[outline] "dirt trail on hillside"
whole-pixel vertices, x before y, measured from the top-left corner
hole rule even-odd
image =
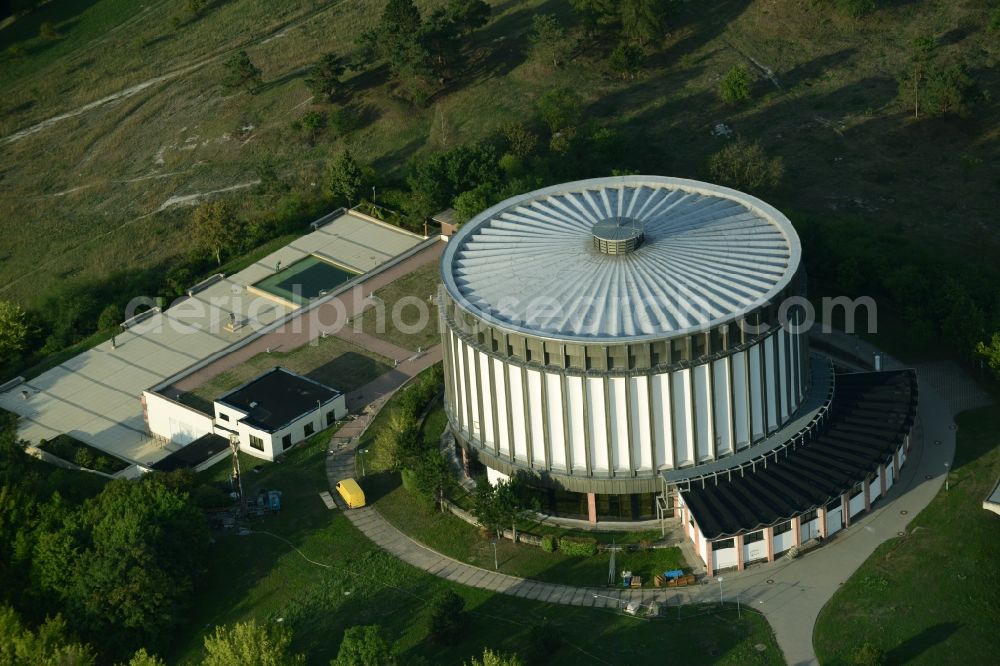
[[[40,131],[66,119],[78,116],[99,107],[134,95],[151,87],[197,70],[202,67],[237,49],[263,44],[286,35],[289,30],[297,27],[342,4],[338,2],[328,6],[318,8],[286,23],[275,26],[269,33],[234,47],[228,47],[218,50],[208,57],[194,64],[174,70],[166,74],[155,77],[72,110],[47,119],[0,139],[0,145],[10,144]]]
[[[150,87],[196,70],[215,59],[210,58],[200,62],[148,80],[126,89],[89,103],[70,111],[47,119],[32,126],[0,139],[0,144],[10,144],[64,120],[80,115],[106,104],[130,97]]]

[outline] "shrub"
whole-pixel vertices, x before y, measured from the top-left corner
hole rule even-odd
[[[617,46],[611,54],[609,58],[609,65],[612,71],[618,75],[621,79],[634,79],[641,67],[643,55],[641,48],[633,44],[623,43]]]
[[[876,0],[836,0],[835,4],[837,8],[841,13],[854,18],[860,18],[873,12],[876,8]]]
[[[543,551],[550,553],[555,551],[557,544],[556,540],[553,536],[549,535],[544,535],[541,539],[540,545]]]
[[[881,666],[885,661],[882,651],[870,642],[866,640],[856,652],[854,656],[853,663],[859,666]]]
[[[535,624],[528,633],[528,648],[525,652],[529,655],[528,664],[547,664],[551,662],[552,658],[562,645],[562,638],[560,633],[546,618],[539,623]]]
[[[588,557],[597,554],[597,543],[596,539],[585,537],[574,537],[564,536],[559,539],[559,550],[567,555],[574,556],[581,556]]]
[[[467,620],[464,610],[465,600],[452,590],[446,590],[436,596],[431,605],[429,620],[429,632],[431,637],[435,642],[443,644],[451,644],[457,641],[465,627]]]
[[[737,65],[730,69],[723,79],[720,85],[720,97],[727,104],[733,105],[750,99],[751,93],[752,80],[748,69],[743,65]]]
[[[751,143],[739,137],[710,157],[708,165],[709,175],[714,182],[740,190],[752,192],[774,188],[779,185],[784,173],[784,163],[781,157],[770,158],[758,141]]]

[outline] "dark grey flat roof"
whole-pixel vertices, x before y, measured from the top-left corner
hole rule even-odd
[[[255,428],[267,432],[272,432],[315,410],[318,403],[326,404],[341,394],[337,390],[278,366],[217,399],[219,403],[240,410],[248,415],[242,421]]]
[[[681,490],[682,497],[707,539],[731,536],[775,524],[824,505],[850,489],[889,460],[911,429],[915,416],[918,396],[915,371],[904,371],[837,374],[835,396],[827,419],[811,440],[795,447],[786,448],[784,454],[753,471],[744,468],[742,473],[724,474]]]
[[[167,472],[182,468],[193,468],[220,452],[229,448],[229,443],[227,439],[213,433],[209,433],[180,448],[152,465],[152,470]]]

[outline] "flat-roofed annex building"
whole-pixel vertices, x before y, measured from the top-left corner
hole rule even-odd
[[[217,434],[238,438],[241,450],[256,457],[272,460],[297,443],[327,427],[347,414],[345,396],[338,391],[279,366],[214,400],[214,414]]]

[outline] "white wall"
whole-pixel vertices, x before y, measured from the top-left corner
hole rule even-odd
[[[758,541],[744,545],[744,563],[748,563],[757,560],[766,559],[767,555],[767,545],[766,538],[763,538]]]
[[[342,418],[347,413],[345,395],[339,395],[333,400],[314,410],[284,427],[272,433],[256,429],[241,421],[235,425],[240,441],[240,448],[246,453],[255,457],[271,460],[280,455],[286,450],[281,443],[285,435],[291,435],[291,447],[307,438],[304,431],[305,425],[311,423],[313,427],[313,435],[326,427],[326,413],[333,411],[335,420]],[[261,438],[264,446],[263,452],[250,446],[250,434]]]
[[[800,542],[803,543],[813,538],[819,537],[821,533],[820,528],[820,519],[816,517],[816,519],[800,525]]]
[[[162,437],[182,445],[188,444],[202,436],[213,432],[213,421],[211,417],[180,403],[153,392],[143,391],[147,421],[150,432],[154,435]]]
[[[794,529],[793,529],[781,534],[775,534],[773,542],[773,552],[777,555],[795,545],[795,536]]]
[[[589,462],[594,475],[601,477],[675,468],[726,456],[751,444],[750,419],[756,435],[763,434],[765,420],[773,427],[798,406],[793,387],[785,390],[785,372],[776,372],[776,364],[790,371],[808,372],[791,358],[798,348],[784,332],[769,336],[750,349],[724,358],[665,373],[619,377],[554,372],[537,366],[520,367],[469,346],[450,328],[445,335],[449,361],[447,371],[449,411],[455,425],[488,453],[498,447],[500,457],[528,467],[582,473]],[[550,460],[544,459],[546,441]]]
[[[849,504],[849,516],[852,517],[865,510],[865,505],[864,495],[863,491],[850,499]]]
[[[487,478],[490,484],[495,486],[498,482],[503,481],[509,481],[510,478],[509,475],[503,473],[497,470],[487,467]]]
[[[734,547],[717,550],[713,549],[712,554],[713,566],[713,570],[717,571],[721,569],[732,567],[736,567],[738,563],[737,549]]]
[[[842,510],[839,506],[836,510],[831,510],[827,512],[826,520],[827,524],[827,535],[828,537],[839,531],[843,528],[842,517]]]

